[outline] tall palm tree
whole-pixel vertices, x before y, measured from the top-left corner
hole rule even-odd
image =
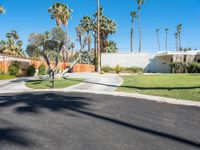
[[[62,21],[61,20],[63,12],[63,8],[62,3],[56,3],[52,5],[48,10],[48,11],[51,15],[51,19],[53,20],[54,18],[56,21],[57,26],[61,27],[60,26],[62,25]]]
[[[159,51],[161,51],[160,45],[160,41],[159,36],[160,29],[156,29],[157,38],[158,46]]]
[[[5,11],[4,7],[0,4],[0,14],[5,13]]]
[[[178,39],[179,43],[178,41],[178,49],[180,52],[181,48],[181,36],[182,28],[182,24],[179,24],[177,27]]]
[[[68,57],[66,56],[68,56],[67,52],[69,47],[69,42],[70,42],[69,40],[68,33],[67,29],[68,21],[71,17],[71,13],[73,10],[71,9],[66,5],[62,3],[58,3],[60,2],[53,4],[48,10],[48,11],[51,15],[51,19],[55,19],[56,21],[57,26],[60,27],[63,25],[64,25],[66,32],[66,36],[67,38],[65,46],[65,49],[62,50],[63,56],[63,61],[66,62],[68,61]]]
[[[142,37],[141,24],[140,20],[141,16],[140,17],[141,5],[145,4],[144,3],[144,0],[137,0],[138,8],[138,19],[139,33],[139,52],[141,52],[142,42]]]
[[[100,42],[100,0],[97,0],[97,16],[96,14],[97,18],[96,16],[97,20],[97,70],[100,74],[101,68],[101,57]]]
[[[165,28],[165,32],[166,36],[165,41],[165,46],[167,52],[168,50],[168,36],[169,28]]]
[[[88,39],[89,40],[91,41],[89,41],[88,42],[88,51],[90,51],[91,42],[92,42],[91,39],[90,31],[92,31],[93,27],[93,19],[92,18],[88,16],[84,16],[82,20],[79,22],[81,22],[80,25],[81,26],[84,28],[87,33]]]
[[[179,43],[178,37],[178,33],[174,33],[176,42],[176,51],[180,50],[179,49],[178,47]]]
[[[133,52],[133,40],[134,26],[134,21],[137,16],[137,12],[134,11],[130,13],[131,15],[131,26],[130,39],[131,48],[131,52]]]

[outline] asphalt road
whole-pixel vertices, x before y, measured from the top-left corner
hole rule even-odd
[[[77,93],[39,93],[35,93],[0,95],[0,150],[21,150],[25,149],[46,150],[191,150],[200,149],[200,108],[198,107],[181,106],[142,100],[131,98],[118,97],[114,96]]]

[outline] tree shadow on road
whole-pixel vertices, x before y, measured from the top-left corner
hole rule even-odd
[[[150,135],[177,142],[182,144],[200,148],[200,141],[193,141],[184,137],[179,136],[149,128],[124,121],[108,116],[111,114],[102,115],[98,112],[92,109],[90,109],[92,105],[95,105],[94,102],[98,102],[101,98],[101,96],[95,98],[95,95],[92,100],[91,96],[85,96],[82,94],[75,93],[71,94],[57,93],[29,93],[25,94],[10,95],[0,96],[0,110],[3,108],[7,108],[15,105],[15,109],[14,113],[32,113],[40,115],[40,109],[46,109],[50,110],[54,112],[60,112],[58,111],[68,110],[81,115],[84,115],[91,118],[107,122],[124,128],[128,128],[137,131]],[[14,135],[20,135],[22,131],[8,128],[0,128],[0,134],[1,140],[9,141],[10,142],[17,143],[24,146],[30,146],[25,144],[28,142],[22,137],[20,141],[15,140],[17,137]],[[24,104],[23,106],[19,106],[18,104]],[[78,95],[82,95],[82,96],[78,96]],[[23,142],[24,139],[24,144]]]
[[[0,146],[1,148],[1,144],[8,143],[20,145],[24,147],[30,147],[32,144],[31,140],[27,138],[24,134],[25,133],[27,133],[31,131],[27,130],[13,126],[15,125],[9,121],[1,119],[0,120],[0,126],[1,124],[0,131]]]

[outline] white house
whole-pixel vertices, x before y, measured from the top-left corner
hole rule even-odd
[[[148,53],[102,53],[101,58],[101,66],[107,66],[114,67],[118,65],[119,65],[123,67],[139,67],[144,69],[146,71],[144,72],[159,73],[172,73],[172,69],[171,66],[172,62],[178,61],[187,62],[193,61],[200,62],[200,50],[196,51],[178,52],[159,52],[156,54],[152,55]]]

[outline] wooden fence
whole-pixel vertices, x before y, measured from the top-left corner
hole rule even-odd
[[[5,55],[0,54],[0,72],[7,73],[8,71],[8,69],[11,63],[15,61],[19,62],[20,66],[20,73],[21,75],[25,75],[26,70],[30,65],[34,65],[37,70],[41,64],[43,64],[47,67],[45,68],[48,69],[48,67],[45,61],[29,59],[25,58],[21,58],[15,57],[13,60],[13,56],[9,56],[9,60]],[[77,64],[73,67],[72,72],[78,73],[85,72],[95,72],[95,67],[94,65],[84,64]],[[58,70],[62,72],[62,71],[66,69],[67,66],[70,66],[70,64],[63,63],[59,63],[58,66]]]

